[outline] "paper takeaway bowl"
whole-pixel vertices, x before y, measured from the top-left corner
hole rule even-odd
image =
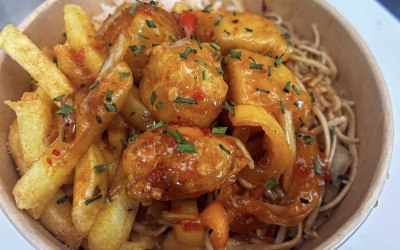
[[[329,249],[337,247],[352,235],[367,217],[375,205],[387,177],[393,142],[393,122],[391,106],[385,83],[377,65],[368,49],[359,36],[347,22],[331,7],[323,1],[315,0],[303,1],[281,0],[277,1],[267,0],[267,6],[292,24],[297,35],[312,40],[311,24],[317,23],[321,36],[321,42],[323,46],[332,57],[338,68],[339,74],[336,88],[346,97],[356,102],[355,110],[357,123],[356,133],[361,141],[359,145],[359,171],[351,190],[334,212],[329,221],[318,230],[320,238],[309,241],[304,245],[304,249],[312,249],[317,247],[323,249]],[[14,186],[19,177],[16,171],[15,166],[7,150],[7,137],[10,124],[15,118],[15,113],[2,103],[6,100],[18,100],[24,92],[30,90],[29,76],[21,67],[2,52],[0,52],[0,138],[1,144],[0,159],[1,163],[0,188],[0,204],[3,211],[15,227],[35,248],[52,249],[62,249],[66,247],[60,242],[37,221],[30,218],[26,212],[17,209],[12,192]],[[80,4],[90,15],[98,15],[101,11],[99,0],[50,0],[44,3],[25,19],[19,27],[39,48],[46,46],[50,48],[55,44],[63,42],[64,23],[63,14],[63,6],[68,3]],[[261,13],[261,0],[247,1],[247,9],[254,12]]]

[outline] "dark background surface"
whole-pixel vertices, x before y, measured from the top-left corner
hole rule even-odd
[[[378,2],[379,2],[389,10],[393,15],[397,17],[398,21],[400,18],[400,0],[378,0]]]

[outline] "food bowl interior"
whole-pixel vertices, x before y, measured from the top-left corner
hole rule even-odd
[[[311,24],[316,23],[319,28],[322,45],[333,58],[338,68],[339,74],[338,81],[336,85],[338,91],[345,97],[356,102],[355,110],[357,123],[356,132],[361,141],[359,145],[359,170],[355,181],[350,191],[341,204],[337,207],[329,221],[319,229],[319,238],[308,241],[303,247],[307,249],[336,247],[352,234],[368,215],[377,200],[386,178],[392,147],[393,129],[390,103],[386,88],[378,68],[366,47],[352,28],[330,7],[322,1],[315,0],[305,1],[279,0],[281,1],[267,0],[266,5],[268,9],[279,14],[293,25],[296,34],[309,40],[313,39]],[[16,63],[1,52],[0,57],[0,112],[3,116],[0,120],[0,135],[1,147],[0,158],[2,163],[0,181],[0,202],[3,210],[20,233],[36,248],[65,248],[61,243],[36,221],[32,219],[24,212],[17,209],[12,193],[13,186],[19,178],[12,160],[7,151],[7,138],[9,126],[15,117],[14,112],[2,103],[6,100],[18,100],[24,92],[30,89],[30,79],[28,74]],[[64,24],[63,15],[63,6],[68,3],[74,3],[82,6],[91,16],[101,12],[100,3],[96,0],[51,0],[46,2],[27,18],[19,27],[39,48],[52,46],[63,41]],[[245,1],[247,10],[257,13],[261,13],[261,1],[257,0]],[[101,2],[113,2],[110,0]]]

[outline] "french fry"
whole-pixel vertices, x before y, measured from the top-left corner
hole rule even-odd
[[[64,5],[64,13],[65,25],[67,37],[68,42],[72,49],[82,58],[83,58],[83,62],[93,75],[97,75],[100,69],[103,64],[105,57],[101,45],[95,38],[96,36],[94,27],[90,21],[84,10],[79,6],[70,4]]]
[[[48,144],[48,137],[52,124],[52,114],[51,105],[40,97],[39,95],[33,92],[25,92],[20,101],[14,102],[6,101],[5,103],[16,112],[18,124],[19,137],[20,139],[23,156],[28,166],[30,166],[37,158],[41,156],[46,149]]]
[[[124,63],[120,63],[114,68],[112,73],[106,77],[98,80],[99,84],[91,89],[84,100],[78,103],[75,110],[77,125],[75,138],[68,142],[63,142],[63,135],[59,135],[55,141],[51,144],[40,158],[32,164],[29,170],[16,184],[13,191],[18,208],[27,209],[35,207],[50,200],[51,198],[68,178],[79,161],[93,142],[98,139],[113,118],[124,103],[132,85],[133,81],[129,67]],[[107,101],[105,97],[105,92],[112,93],[111,101]],[[121,72],[126,72],[130,74],[125,77],[121,77]]]
[[[107,130],[108,140],[111,146],[111,148],[115,158],[120,159],[121,159],[122,154],[127,142],[127,139],[128,133],[126,129],[109,129]]]
[[[107,166],[107,171],[109,179],[109,183],[112,183],[117,165],[118,160],[115,158],[112,152],[111,146],[102,140],[100,140],[99,146],[105,160],[105,162]]]
[[[78,231],[72,221],[71,212],[72,208],[71,203],[68,199],[65,192],[60,189],[51,199],[47,204],[44,210],[42,215],[39,220],[41,223],[43,225],[59,239],[72,249],[78,249],[81,244],[83,237]]]
[[[44,53],[28,38],[12,25],[6,25],[0,33],[0,48],[13,59],[21,65],[38,83],[48,95],[52,99],[64,94],[65,95],[70,95],[74,91],[67,78],[57,67],[54,62],[50,61]],[[55,102],[56,105],[60,106],[60,102]]]
[[[136,86],[133,86],[131,92],[130,92],[121,112],[124,117],[134,126],[142,130],[146,130],[154,121],[149,112],[140,99],[139,90]]]
[[[143,234],[145,235],[137,235],[139,236],[133,238],[129,241],[124,242],[120,248],[120,250],[139,250],[154,249],[156,246],[156,240],[154,237],[147,235]]]
[[[23,156],[22,148],[20,142],[17,119],[16,121],[15,119],[10,127],[8,138],[8,145],[9,151],[17,167],[17,170],[21,177],[23,175],[27,172],[29,166],[25,160]]]
[[[88,238],[89,249],[103,250],[116,250],[120,249],[121,245],[128,240],[140,203],[128,198],[126,192],[126,176],[120,164],[117,168],[115,177],[113,181],[112,187],[109,193],[109,200],[101,210],[96,221],[90,230]]]
[[[169,232],[165,237],[162,248],[164,250],[201,250],[205,248],[190,246],[191,245],[186,245],[180,242],[176,239],[174,234],[173,232]]]
[[[86,236],[97,217],[99,211],[103,205],[103,202],[107,195],[108,189],[108,175],[106,169],[106,165],[101,150],[94,143],[88,150],[75,170],[73,197],[72,219],[77,229],[82,235]]]
[[[205,231],[204,227],[199,224],[191,223],[190,225],[185,227],[181,224],[174,224],[174,235],[177,241],[183,244],[192,246],[197,247],[204,247],[205,241]],[[171,209],[173,212],[194,215],[199,215],[198,210],[197,203],[197,199],[189,199],[185,200],[173,200],[171,204]]]

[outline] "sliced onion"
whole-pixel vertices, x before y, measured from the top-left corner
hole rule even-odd
[[[344,175],[347,171],[353,160],[353,159],[350,153],[346,148],[341,145],[337,144],[335,151],[335,154],[333,159],[332,164],[329,169],[329,172],[333,181],[336,181],[340,175]]]
[[[294,173],[294,164],[296,160],[296,145],[295,130],[294,130],[292,114],[290,111],[286,111],[282,116],[281,123],[281,125],[285,133],[286,139],[289,145],[290,153],[289,158],[290,156],[290,162],[291,162],[286,169],[283,175],[283,187],[285,191],[288,191],[292,185]]]

